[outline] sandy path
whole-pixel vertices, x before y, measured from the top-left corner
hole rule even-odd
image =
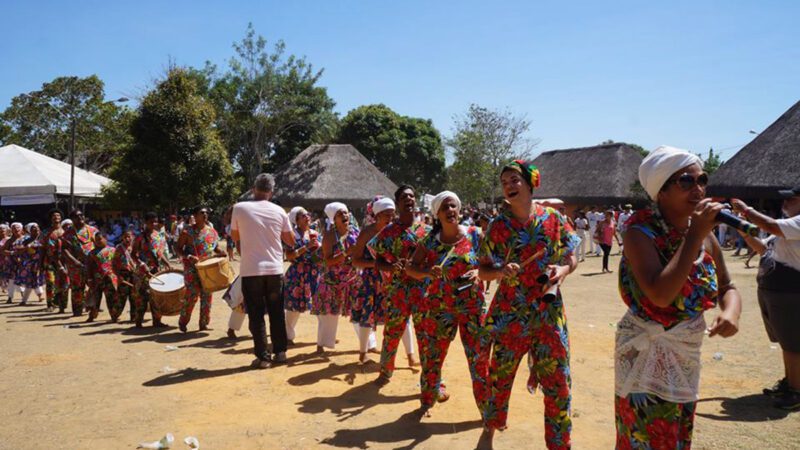
[[[313,356],[316,323],[313,317],[305,315],[300,319],[298,345],[289,351],[290,364],[263,371],[248,370],[252,346],[248,335],[235,342],[224,338],[229,309],[216,295],[211,332],[182,334],[175,327],[161,332],[132,330],[130,324],[86,323],[68,316],[44,313],[43,306],[0,305],[0,399],[0,449],[132,449],[142,440],[156,440],[169,430],[180,441],[187,435],[198,436],[203,449],[347,447],[370,448],[472,448],[481,432],[478,413],[472,398],[465,358],[458,338],[452,345],[443,371],[452,399],[435,407],[433,417],[416,424],[412,413],[417,406],[418,378],[400,357],[394,380],[379,393],[371,386],[376,372],[363,373],[356,361],[357,340],[350,324],[341,319],[338,349],[325,357]],[[800,449],[800,413],[788,414],[771,408],[769,400],[758,393],[782,374],[780,351],[770,345],[763,330],[755,296],[755,271],[728,257],[735,281],[744,295],[745,307],[739,335],[731,339],[707,339],[704,345],[701,398],[695,432],[695,448],[749,448]],[[613,325],[625,311],[617,293],[616,275],[599,275],[600,258],[588,258],[564,288],[572,347],[574,428],[574,448],[612,448],[614,440],[613,409]],[[543,448],[541,396],[531,396],[525,389],[526,369],[520,370],[512,398],[508,430],[497,435],[496,448]],[[167,344],[179,347],[178,351],[165,351]],[[711,357],[717,352],[724,354],[720,362]],[[174,327],[178,319],[173,317],[165,320]],[[173,448],[188,448],[181,441]],[[197,329],[196,315],[190,329]],[[176,371],[162,373],[167,366]]]

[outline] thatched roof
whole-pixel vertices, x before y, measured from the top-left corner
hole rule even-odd
[[[641,203],[647,198],[643,191],[637,193],[630,188],[638,181],[638,169],[643,157],[636,149],[625,143],[614,143],[590,147],[542,152],[533,162],[539,168],[541,175],[541,186],[534,191],[534,198],[559,198],[567,203],[609,205],[624,203]]]
[[[709,195],[724,197],[763,198],[777,198],[777,189],[800,186],[800,102],[797,102],[771,125],[720,167],[711,177],[708,191]]]
[[[367,202],[378,194],[392,196],[397,186],[371,163],[352,145],[313,145],[304,150],[291,161],[279,169],[275,174],[276,185],[274,198],[285,207],[302,206],[307,209],[322,210],[327,203],[335,201],[343,202],[352,210],[364,208]]]

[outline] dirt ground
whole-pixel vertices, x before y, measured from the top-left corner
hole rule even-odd
[[[188,334],[179,333],[176,316],[165,318],[172,328],[135,330],[129,323],[111,324],[103,312],[98,323],[84,324],[82,319],[44,312],[42,303],[25,306],[0,304],[0,423],[0,449],[133,449],[139,442],[157,440],[169,431],[177,438],[173,448],[189,448],[181,442],[185,436],[197,436],[203,449],[299,448],[473,448],[482,429],[473,399],[465,357],[458,339],[452,344],[443,373],[452,399],[435,407],[432,416],[417,424],[412,413],[418,407],[418,373],[409,369],[401,355],[393,382],[378,392],[371,382],[377,376],[374,366],[365,373],[357,363],[357,339],[349,322],[340,319],[338,348],[323,357],[313,355],[317,321],[307,314],[299,320],[297,345],[289,350],[289,364],[262,371],[250,370],[252,342],[245,328],[236,342],[225,337],[229,308],[215,295],[211,332],[197,332],[197,310]],[[800,449],[800,413],[791,414],[774,409],[760,390],[782,376],[780,350],[768,341],[761,322],[755,294],[755,269],[745,269],[743,261],[728,254],[729,267],[745,301],[739,334],[730,339],[710,338],[703,345],[701,391],[693,445],[697,449]],[[625,311],[617,292],[616,274],[600,275],[600,258],[588,258],[568,280],[564,290],[572,346],[574,447],[580,449],[610,449],[614,445],[613,386],[613,351],[614,325]],[[526,368],[519,370],[511,403],[508,430],[497,435],[496,448],[544,448],[541,395],[533,396],[525,391]]]

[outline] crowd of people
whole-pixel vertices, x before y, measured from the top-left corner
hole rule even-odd
[[[499,176],[505,202],[498,211],[466,211],[457,194],[446,190],[433,197],[428,217],[418,214],[416,190],[407,184],[399,187],[392,198],[377,196],[364,206],[365,218],[359,225],[345,203],[331,202],[317,221],[302,206],[286,211],[271,201],[275,185],[272,176],[263,173],[255,179],[251,200],[237,203],[225,214],[224,236],[241,257],[239,278],[232,287],[243,299],[233,310],[227,334],[233,338],[246,315],[254,342],[254,368],[264,369],[286,361],[300,316],[306,312],[317,317],[317,353],[336,348],[339,319],[347,316],[359,341],[359,363],[379,365],[376,386],[390,384],[401,340],[410,365],[420,365],[420,417],[430,416],[435,404],[450,399],[441,372],[450,345],[458,332],[465,352],[477,412],[485,425],[478,446],[491,449],[495,431],[506,429],[513,380],[523,357],[528,357],[530,392],[540,389],[544,398],[545,443],[549,449],[571,447],[571,376],[568,328],[560,287],[587,254],[603,255],[603,272],[611,272],[607,262],[614,241],[622,254],[618,272],[620,295],[628,310],[617,326],[615,357],[615,400],[617,448],[690,448],[700,373],[700,348],[704,335],[729,337],[737,333],[742,300],[726,269],[721,245],[714,233],[721,204],[704,197],[708,178],[695,154],[663,146],[644,159],[638,176],[652,203],[644,208],[591,208],[570,219],[559,205],[549,206],[532,200],[542,175],[532,163],[519,160],[504,167]],[[145,215],[140,234],[123,228],[114,247],[110,235],[88,224],[80,211],[72,211],[68,222],[54,209],[44,232],[35,224],[12,224],[3,232],[1,278],[7,285],[9,303],[19,290],[24,304],[34,291],[41,301],[43,283],[48,310],[66,311],[69,290],[73,315],[88,311],[88,321],[96,320],[103,295],[112,321],[117,321],[128,302],[133,326],[140,327],[149,308],[154,326],[164,326],[147,289],[147,276],[172,268],[169,240],[182,264],[186,288],[179,319],[180,330],[186,333],[195,304],[200,301],[199,328],[208,330],[212,297],[199,283],[196,263],[225,254],[219,245],[220,235],[208,219],[209,209],[197,206],[187,221],[164,228],[154,213]],[[776,397],[776,407],[800,410],[800,335],[793,325],[800,316],[797,283],[800,267],[800,189],[782,192],[787,219],[774,220],[735,200],[734,208],[776,239],[741,238],[758,253],[770,253],[772,267],[759,276],[759,301],[770,338],[783,347],[786,376],[765,393]],[[708,324],[703,312],[716,308],[720,311]],[[489,283],[498,283],[494,297],[488,299]],[[380,354],[378,362],[371,361],[369,353]],[[375,333],[383,326],[380,346]],[[267,345],[267,316],[271,343]]]

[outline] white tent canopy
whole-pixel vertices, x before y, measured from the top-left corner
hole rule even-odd
[[[70,195],[70,165],[61,161],[46,156],[16,145],[11,144],[0,148],[0,193],[3,205],[50,203],[54,201],[55,195]],[[78,197],[96,197],[101,195],[101,188],[112,181],[108,178],[76,167],[74,179],[74,195]]]

